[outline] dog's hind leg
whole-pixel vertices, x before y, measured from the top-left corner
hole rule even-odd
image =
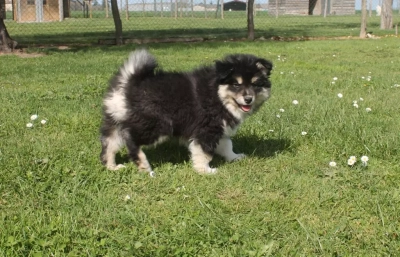
[[[239,160],[245,157],[245,155],[243,154],[237,154],[233,152],[233,145],[231,139],[228,137],[225,137],[221,138],[215,150],[215,153],[225,158],[225,160],[229,162]]]
[[[140,148],[138,155],[139,158],[137,162],[136,163],[138,166],[139,170],[143,171],[152,172],[151,166],[150,165],[144,152]]]
[[[118,130],[119,129],[114,129],[110,131],[106,131],[110,133],[103,133],[102,137],[101,138],[102,150],[100,156],[102,163],[110,170],[117,170],[126,166],[122,165],[116,165],[115,159],[115,155],[124,144],[124,141]]]
[[[151,166],[150,165],[145,154],[140,147],[141,146],[137,146],[132,140],[128,140],[126,143],[130,157],[135,164],[137,165],[139,170],[142,171],[148,172],[152,172]]]
[[[213,174],[217,172],[217,169],[213,168],[210,168],[209,163],[212,159],[212,155],[209,154],[204,151],[202,147],[197,141],[198,140],[194,140],[192,141],[191,141],[188,148],[191,153],[191,157],[193,164],[194,169],[198,172],[201,173],[209,174]]]

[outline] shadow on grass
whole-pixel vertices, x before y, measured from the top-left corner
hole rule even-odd
[[[145,39],[185,38],[203,38],[204,41],[211,40],[235,40],[239,39],[244,40],[247,36],[247,28],[187,28],[183,29],[171,29],[149,30],[125,30],[122,36],[126,39],[136,39],[140,40]],[[103,40],[107,39],[112,40],[115,35],[113,31],[83,32],[76,31],[57,33],[58,34],[44,31],[40,33],[25,35],[16,35],[13,37],[21,46],[32,45],[50,44],[67,45],[92,44],[98,44],[99,40]],[[314,29],[298,26],[300,27],[283,28],[277,27],[261,29],[255,29],[255,37],[258,38],[262,37],[267,38],[286,36],[284,37],[318,36]],[[320,26],[327,26],[325,24]]]
[[[287,139],[269,139],[265,140],[253,135],[252,136],[242,137],[232,139],[234,147],[234,151],[237,153],[243,153],[251,157],[264,158],[268,158],[285,151],[290,151],[291,141]],[[176,164],[181,164],[185,162],[190,162],[190,154],[187,148],[181,145],[175,140],[171,140],[155,147],[146,147],[143,149],[152,167],[157,167],[163,164],[168,163],[175,165]],[[116,163],[127,163],[131,161],[127,154],[117,154]],[[224,162],[221,158],[216,156],[212,162],[218,165]]]
[[[239,38],[246,36],[246,29],[241,28],[235,29],[213,28],[212,29],[206,28],[189,28],[187,29],[176,29],[154,30],[127,30],[123,32],[124,38],[133,39],[143,39],[166,38],[186,38],[195,37],[207,39],[216,39]],[[28,44],[40,45],[41,44],[72,44],[70,45],[79,44],[97,44],[100,39],[113,39],[115,35],[115,31],[82,32],[76,31],[55,34],[50,31],[35,34],[20,36],[16,35],[13,38],[23,45]]]

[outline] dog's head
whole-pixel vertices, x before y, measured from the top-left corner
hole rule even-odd
[[[255,111],[270,97],[271,85],[269,78],[273,66],[271,62],[261,58],[251,55],[238,54],[236,55],[229,55],[224,60],[216,62],[216,68],[219,85],[218,93],[221,100],[225,106],[234,116],[240,120],[243,120],[247,114],[251,114]]]

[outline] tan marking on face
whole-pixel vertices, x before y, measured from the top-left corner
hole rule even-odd
[[[223,104],[228,110],[231,114],[241,122],[245,119],[245,115],[240,109],[237,104],[235,99],[237,98],[239,94],[237,94],[228,89],[228,85],[220,85],[219,87],[218,94]]]
[[[243,78],[241,77],[234,77],[234,78],[237,82],[239,84],[243,84]]]
[[[259,76],[255,76],[251,79],[251,83],[255,83],[260,77]]]

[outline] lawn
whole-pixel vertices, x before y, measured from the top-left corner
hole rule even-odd
[[[201,12],[192,17],[190,15],[175,19],[170,17],[156,17],[147,12],[144,18],[140,12],[132,12],[130,18],[121,17],[123,28],[123,37],[130,39],[139,39],[187,37],[202,38],[207,40],[222,39],[241,39],[247,37],[247,20],[245,12],[225,12],[224,19],[216,18],[214,13],[209,13],[206,19]],[[18,23],[6,19],[6,25],[11,36],[22,45],[55,44],[97,44],[99,39],[111,39],[115,37],[113,18],[104,18],[98,15],[94,15],[95,18],[69,18],[61,22],[27,23]],[[272,37],[300,40],[319,37],[359,37],[361,19],[360,14],[344,16],[329,16],[325,18],[321,16],[294,16],[288,15],[277,18],[270,16],[265,12],[258,12],[254,18],[255,26],[255,35],[257,39],[261,38],[268,39]],[[368,18],[367,28],[373,35],[382,36],[395,34],[395,28],[388,30],[380,30],[380,17],[373,16]],[[400,14],[396,11],[393,15],[393,24],[400,24]]]
[[[0,256],[396,256],[400,251],[400,115],[399,111],[400,79],[399,38],[388,37],[380,39],[279,42],[225,42],[182,44],[157,44],[147,46],[166,70],[187,70],[202,64],[209,64],[229,53],[251,53],[274,61],[271,98],[259,111],[242,125],[233,139],[235,151],[247,154],[248,158],[229,164],[215,156],[211,166],[219,168],[216,175],[199,175],[192,169],[187,150],[175,142],[168,142],[145,151],[157,175],[154,179],[145,173],[139,173],[132,163],[120,171],[107,171],[99,161],[100,146],[99,137],[102,98],[108,81],[136,44],[119,47],[74,47],[62,50],[57,48],[29,49],[30,58],[8,55],[0,56],[0,250]],[[118,157],[119,162],[128,162],[125,150]],[[352,155],[356,157],[356,163],[350,167],[347,162]],[[368,163],[361,162],[361,156],[368,156]],[[31,121],[31,115],[38,115],[37,119]]]

